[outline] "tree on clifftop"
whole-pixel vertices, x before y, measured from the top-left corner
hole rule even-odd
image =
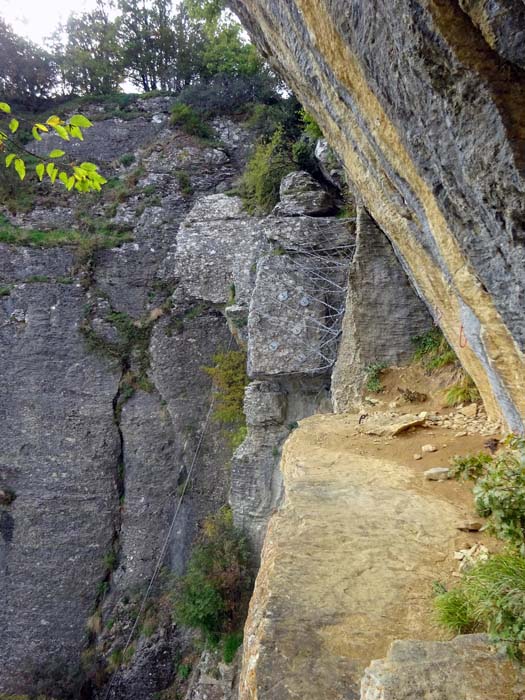
[[[103,0],[98,0],[96,8],[92,11],[78,15],[72,14],[56,36],[55,55],[65,84],[63,88],[65,92],[88,94],[109,94],[118,92],[124,74],[120,48],[117,38],[117,28],[115,22],[109,16],[109,5]],[[59,35],[65,33],[66,37],[65,43],[60,45]]]
[[[0,75],[0,97],[9,101],[14,101],[26,108],[33,109],[48,97],[55,83],[56,77],[56,68],[51,56],[31,42],[15,34],[11,27],[0,17],[0,54],[2,58],[2,67]]]

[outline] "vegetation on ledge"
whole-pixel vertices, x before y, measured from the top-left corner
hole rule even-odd
[[[233,517],[230,509],[224,507],[217,514],[206,519],[199,539],[190,558],[186,575],[178,580],[174,594],[174,617],[176,622],[199,630],[206,644],[216,646],[222,642],[224,659],[230,662],[242,640],[242,629],[252,588],[253,581],[250,552],[246,541],[241,532],[233,525]]]
[[[108,226],[96,229],[94,233],[85,233],[74,230],[54,230],[44,231],[36,229],[26,229],[12,225],[5,216],[0,214],[0,242],[14,245],[40,247],[70,246],[83,247],[87,245],[92,248],[109,248],[118,246],[127,241],[133,240],[129,232]]]
[[[440,593],[435,600],[437,616],[440,623],[455,633],[486,632],[514,658],[523,658],[525,649],[525,438],[511,437],[507,442],[506,450],[494,458],[483,454],[453,459],[454,477],[472,479],[475,483],[473,491],[477,513],[487,519],[489,530],[507,544],[506,551],[490,556],[487,561],[479,561],[466,571],[458,586]]]

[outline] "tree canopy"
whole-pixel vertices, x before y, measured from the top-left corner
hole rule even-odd
[[[224,10],[222,0],[184,0],[173,8],[170,0],[97,0],[95,8],[89,11],[72,13],[64,24],[60,25],[46,44],[46,52],[18,35],[0,18],[0,47],[3,59],[3,74],[0,78],[0,98],[31,108],[37,107],[42,100],[53,95],[102,95],[116,93],[125,79],[144,92],[159,90],[177,93],[191,85],[213,81],[216,76],[255,76],[268,73],[254,47],[247,41],[240,25],[232,14]]]

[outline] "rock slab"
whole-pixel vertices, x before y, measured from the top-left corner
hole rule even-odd
[[[365,673],[361,685],[361,700],[420,700],[425,697],[434,700],[511,700],[522,700],[525,676],[519,666],[491,647],[486,635],[464,635],[447,642],[396,641],[392,645],[386,659],[373,661]]]
[[[286,441],[281,462],[285,493],[284,503],[270,521],[262,555],[262,561],[245,629],[245,644],[239,696],[241,700],[320,700],[358,700],[361,676],[372,659],[383,657],[394,639],[417,637],[430,640],[440,634],[432,622],[432,582],[447,570],[447,551],[452,552],[457,523],[461,516],[456,507],[439,495],[427,495],[418,491],[419,480],[406,467],[358,453],[352,449],[353,435],[359,416],[324,415],[305,419]]]

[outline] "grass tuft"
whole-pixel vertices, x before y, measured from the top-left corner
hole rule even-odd
[[[439,328],[436,327],[423,334],[412,339],[415,346],[414,361],[419,362],[430,372],[441,368],[445,366],[457,364],[458,360],[456,354],[447,341]]]
[[[480,396],[479,392],[471,378],[467,374],[461,381],[453,385],[446,391],[445,398],[446,404],[451,407],[466,403],[471,403],[480,400]]]
[[[514,658],[522,657],[525,643],[525,558],[518,553],[512,551],[494,555],[486,561],[476,564],[466,573],[458,586],[436,597],[435,606],[438,622],[454,633],[467,633],[477,631],[486,631]]]

